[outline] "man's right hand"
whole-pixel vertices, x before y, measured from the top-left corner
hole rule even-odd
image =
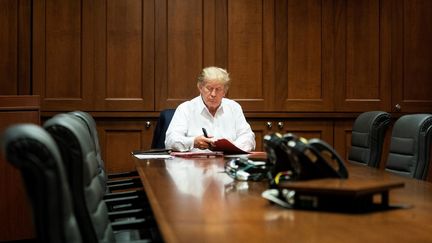
[[[207,139],[204,135],[200,135],[200,136],[195,137],[194,142],[194,148],[202,149],[202,150],[206,149],[210,149],[213,145],[214,147],[212,136],[209,136]]]

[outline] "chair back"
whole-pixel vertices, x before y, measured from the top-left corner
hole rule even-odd
[[[59,147],[63,161],[67,170],[68,179],[73,197],[75,215],[79,224],[84,242],[115,242],[113,231],[109,220],[107,207],[103,199],[105,192],[99,178],[99,165],[94,147],[94,143],[85,124],[76,117],[69,114],[61,114],[55,116],[44,123],[44,128],[50,133],[57,143]]]
[[[151,148],[156,149],[161,149],[165,148],[165,140],[166,132],[174,114],[176,109],[166,109],[162,111],[161,112],[154,131]]]
[[[45,130],[38,126],[33,124],[17,124],[5,130],[2,140],[2,149],[6,158],[12,165],[20,170],[28,196],[32,205],[33,219],[36,230],[37,242],[57,243],[60,242],[72,243],[77,242],[82,242],[81,235],[73,210],[71,202],[71,197],[62,162],[61,155],[55,142],[52,138]]]
[[[389,126],[391,119],[391,117],[389,113],[382,111],[369,111],[361,114],[357,117],[353,125],[352,133],[351,146],[348,159],[349,161],[364,164],[373,167],[379,167],[386,130]]]
[[[99,173],[99,180],[100,178],[102,184],[105,191],[108,191],[107,186],[108,177],[106,172],[105,169],[105,165],[101,155],[101,151],[99,141],[99,137],[98,135],[96,123],[94,119],[89,113],[82,111],[75,111],[68,113],[70,114],[77,117],[78,118],[85,124],[90,134],[93,141],[96,154],[96,157],[98,161],[99,169],[98,167]]]
[[[390,148],[389,154],[386,166],[386,170],[405,176],[425,180],[427,176],[430,156],[430,145],[432,126],[432,114],[411,114],[402,116],[395,122],[392,132]]]

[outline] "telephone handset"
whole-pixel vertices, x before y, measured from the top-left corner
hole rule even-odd
[[[338,153],[328,144],[324,141],[316,138],[308,140],[308,144],[312,147],[316,149],[325,161],[328,166],[333,169],[334,172],[336,172],[337,177],[344,178],[348,178],[348,172],[342,159]]]
[[[308,140],[290,133],[283,135],[277,133],[264,136],[264,144],[268,157],[269,162],[272,166],[270,172],[277,182],[281,175],[287,180],[302,180],[331,177],[336,178],[348,178],[348,172],[341,158],[331,146],[319,139],[312,139]]]

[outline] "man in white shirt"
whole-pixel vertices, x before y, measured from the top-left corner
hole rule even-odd
[[[194,149],[209,149],[214,141],[220,138],[225,138],[244,151],[250,151],[255,149],[255,136],[245,118],[241,106],[236,102],[224,97],[228,90],[230,80],[229,75],[226,70],[216,67],[208,67],[203,69],[202,73],[198,78],[197,87],[200,93],[198,97],[180,104],[177,108],[166,133],[165,143],[165,147],[171,149],[181,151],[186,151]],[[207,131],[208,137],[204,137],[203,128]]]

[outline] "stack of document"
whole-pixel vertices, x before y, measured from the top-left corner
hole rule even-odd
[[[167,149],[151,149],[149,150],[142,151],[136,150],[138,151],[133,151],[132,154],[133,156],[139,159],[168,159],[172,158],[171,154],[170,156],[171,150]]]
[[[205,151],[197,151],[179,152],[171,152],[171,154],[172,156],[188,158],[198,158],[202,157],[206,158],[222,156],[224,155],[223,152],[217,151],[209,151],[203,150]]]

